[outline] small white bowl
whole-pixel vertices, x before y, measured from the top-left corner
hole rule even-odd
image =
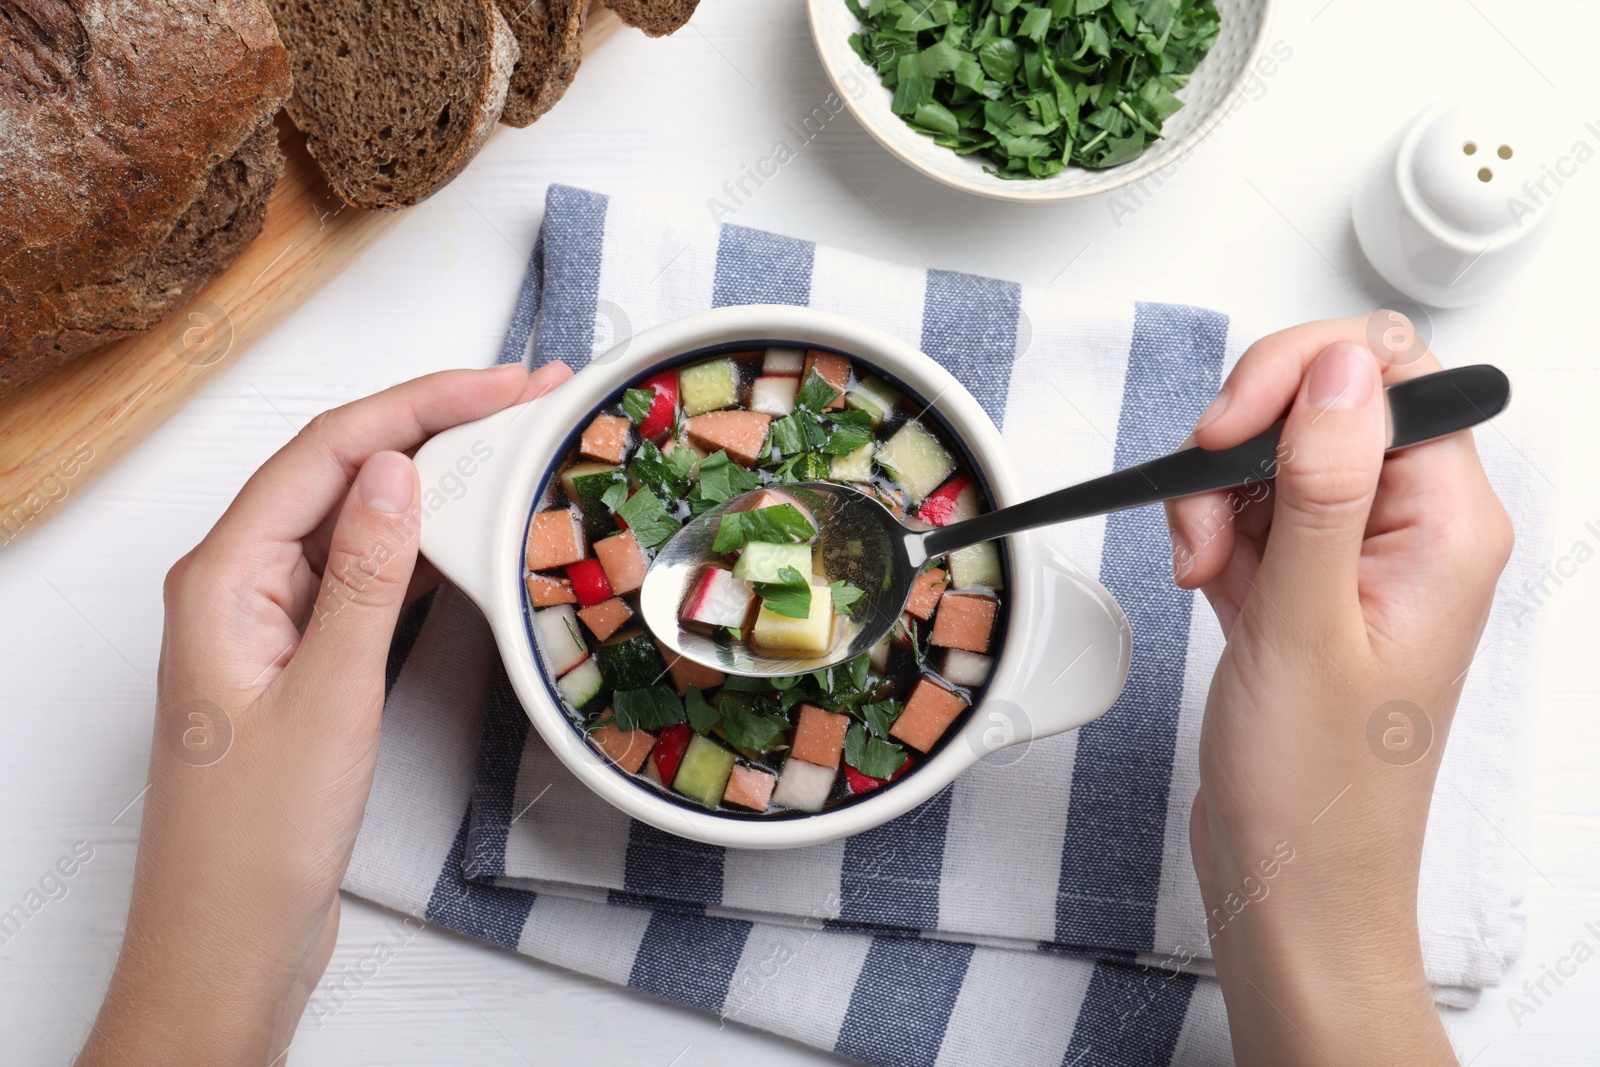
[[[914,169],[953,188],[995,199],[1035,203],[1054,202],[1096,195],[1134,182],[1170,165],[1203,141],[1231,110],[1264,48],[1273,0],[1215,0],[1221,21],[1218,38],[1179,95],[1186,105],[1163,124],[1163,137],[1149,146],[1143,155],[1123,165],[1105,169],[1069,168],[1048,179],[1007,180],[986,172],[980,156],[960,156],[910,128],[890,107],[893,91],[882,86],[878,73],[855,53],[848,40],[861,27],[843,0],[808,0],[809,21],[819,58],[837,92],[860,124],[884,147]]]
[[[489,621],[510,680],[534,727],[565,765],[592,790],[631,816],[677,836],[733,847],[769,849],[812,845],[871,829],[925,801],[988,753],[1081,726],[1110,708],[1128,676],[1131,644],[1127,619],[1107,590],[1035,534],[1011,536],[1007,626],[988,687],[962,727],[904,778],[853,801],[816,813],[765,817],[721,814],[694,807],[620,772],[583,741],[561,707],[535,658],[525,613],[522,581],[524,537],[536,496],[582,423],[636,377],[658,365],[715,345],[779,342],[835,348],[879,369],[921,396],[938,398],[936,412],[968,452],[998,506],[1022,500],[1001,436],[975,399],[938,362],[889,335],[842,316],[800,307],[745,305],[703,312],[638,334],[597,358],[555,393],[434,436],[415,455],[423,490],[421,551],[480,607]]]

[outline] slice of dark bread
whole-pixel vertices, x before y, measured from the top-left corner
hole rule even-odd
[[[626,23],[641,30],[650,36],[664,36],[672,33],[688,22],[697,7],[699,0],[606,0],[606,4]]]
[[[496,0],[518,43],[521,55],[512,75],[508,96],[500,121],[515,127],[524,127],[535,121],[560,99],[572,81],[582,58],[582,39],[589,0]]]
[[[281,36],[291,55],[295,88],[285,110],[307,139],[307,148],[341,198],[354,207],[388,209],[417,203],[447,183],[476,154],[502,112],[519,47],[493,0],[389,0],[376,4],[363,0],[271,0]]]
[[[99,345],[151,327],[225,268],[261,227],[266,202],[283,168],[271,119],[290,91],[288,58],[263,0],[0,0],[0,394]]]

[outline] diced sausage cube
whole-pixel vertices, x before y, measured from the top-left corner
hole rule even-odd
[[[925,677],[920,679],[905,707],[890,729],[891,736],[924,753],[928,752],[937,742],[949,726],[966,708],[968,704],[960,697]]]
[[[540,608],[576,602],[576,598],[568,579],[542,574],[528,574],[525,580],[530,602],[533,607]]]
[[[711,412],[690,417],[687,421],[687,430],[690,441],[710,452],[725,450],[731,459],[747,467],[754,466],[766,453],[768,426],[772,416],[752,411],[731,410]]]
[[[633,617],[633,612],[623,600],[617,597],[613,597],[600,603],[578,610],[577,615],[598,640],[603,641],[608,639]]]
[[[580,439],[580,452],[586,458],[605,463],[620,464],[626,456],[631,426],[630,420],[624,417],[605,414],[599,414],[583,432]]]
[[[632,532],[625,531],[594,542],[594,551],[601,564],[614,595],[621,596],[636,592],[641,586],[648,566]]]
[[[668,648],[658,640],[656,644],[662,658],[667,664],[672,684],[680,696],[686,694],[688,687],[693,685],[703,693],[723,684],[727,678],[724,673],[684,657]]]
[[[772,773],[740,764],[734,766],[724,792],[723,802],[759,812],[767,810],[777,779]]]
[[[626,773],[634,773],[638,771],[655,742],[655,736],[645,730],[620,731],[612,721],[608,723],[588,733],[588,739],[604,756]]]
[[[813,349],[807,351],[806,363],[801,375],[802,383],[808,379],[813,368],[822,379],[835,389],[836,395],[827,406],[828,410],[844,407],[844,393],[848,387],[850,371],[850,360],[845,356]]]
[[[802,704],[790,755],[820,766],[837,768],[841,756],[846,732],[850,721],[846,715],[832,713],[810,704]]]
[[[529,570],[539,571],[568,566],[584,558],[584,540],[581,518],[575,509],[560,508],[535,513],[530,524],[526,549],[526,563]]]
[[[941,599],[937,615],[928,642],[933,646],[962,649],[978,653],[987,652],[990,643],[997,607],[995,598],[979,594],[947,592]]]
[[[939,568],[932,568],[919,574],[915,580],[905,610],[919,619],[925,621],[931,617],[938,606],[942,595],[948,584],[948,578],[945,571]]]

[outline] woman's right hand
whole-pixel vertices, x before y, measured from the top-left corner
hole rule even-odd
[[[1384,458],[1389,432],[1383,386],[1440,369],[1413,335],[1390,338],[1419,358],[1403,363],[1366,347],[1366,318],[1307,324],[1261,339],[1244,354],[1193,435],[1198,446],[1215,449],[1237,445],[1287,414],[1275,483],[1184,499],[1168,505],[1178,585],[1206,592],[1228,640],[1210,689],[1200,743],[1200,786],[1191,817],[1191,844],[1239,1064],[1455,1063],[1423,974],[1416,910],[1420,860],[1432,790],[1454,710],[1512,544],[1512,527],[1482,468],[1471,435],[1463,432]]]

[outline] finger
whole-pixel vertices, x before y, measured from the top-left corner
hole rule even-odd
[[[378,451],[412,449],[440,430],[492,414],[518,401],[530,377],[518,366],[510,365],[484,370],[456,370],[427,375],[319,415],[254,473],[207,539],[228,546],[254,545],[262,540],[296,541],[312,533],[347,492],[362,462]]]
[[[559,361],[554,361],[538,368],[529,375],[523,391],[516,403],[524,403],[542,396],[563,384],[573,376],[573,372],[566,364]]]
[[[316,603],[298,648],[286,671],[298,686],[320,693],[376,685],[380,697],[390,643],[417,557],[419,479],[412,461],[396,451],[378,451],[362,465],[351,490],[347,495],[334,531]]]
[[[1265,337],[1253,343],[1239,359],[1212,404],[1200,418],[1194,436],[1197,443],[1211,449],[1232,447],[1262,432],[1283,416],[1298,393],[1310,365],[1324,349],[1339,342],[1368,345],[1370,315],[1303,324]],[[1378,334],[1391,347],[1376,353],[1386,385],[1442,369],[1436,357],[1416,339],[1408,321],[1401,317]]]
[[[1378,362],[1364,345],[1340,342],[1325,348],[1313,363],[1286,420],[1279,452],[1271,532],[1257,577],[1264,597],[1299,629],[1325,631],[1359,616],[1358,571],[1363,539],[1382,464],[1388,426]]]
[[[1190,589],[1200,588],[1215,578],[1232,554],[1237,499],[1231,491],[1217,491],[1178,499],[1167,503],[1166,508],[1171,543],[1174,580],[1179,587]]]

